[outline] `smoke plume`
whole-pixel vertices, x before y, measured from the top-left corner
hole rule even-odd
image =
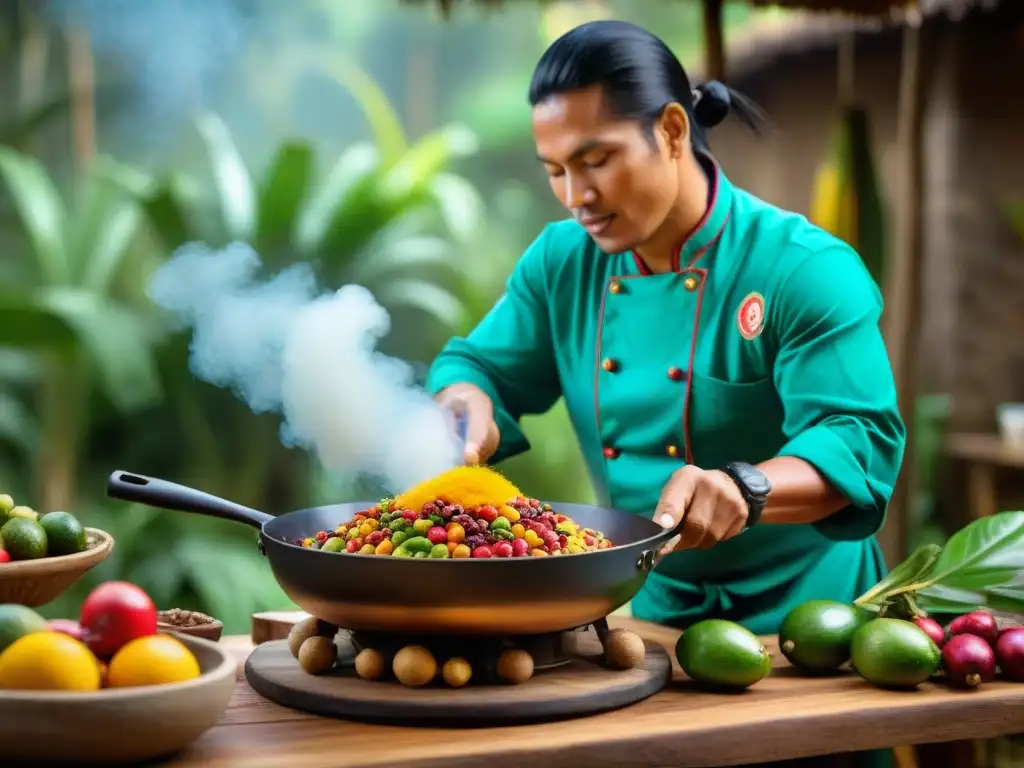
[[[314,450],[325,470],[344,478],[371,476],[380,479],[391,492],[399,492],[460,463],[461,445],[452,418],[413,382],[413,369],[405,363],[377,352],[377,343],[390,331],[390,317],[366,288],[350,284],[333,293],[320,293],[311,266],[299,263],[262,282],[258,277],[261,261],[249,246],[237,242],[218,252],[198,243],[183,246],[153,274],[148,295],[183,327],[192,330],[190,369],[195,376],[214,385],[229,388],[256,413],[274,412],[282,415],[281,438],[285,444]]]

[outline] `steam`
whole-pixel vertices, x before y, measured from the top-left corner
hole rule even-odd
[[[414,385],[412,366],[377,352],[377,343],[390,331],[390,317],[366,288],[350,284],[333,293],[319,293],[312,267],[301,262],[266,280],[259,281],[260,257],[248,246],[237,242],[218,252],[198,243],[183,246],[155,272],[149,285],[149,296],[177,322],[179,328],[192,330],[190,369],[195,376],[211,384],[230,389],[256,413],[281,413],[281,440],[286,444],[315,451],[325,470],[342,477],[375,476],[395,493],[460,464],[461,444],[450,415],[434,403],[423,389]]]

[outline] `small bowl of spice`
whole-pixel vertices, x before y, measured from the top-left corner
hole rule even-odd
[[[223,631],[223,626],[222,622],[200,612],[176,608],[159,611],[157,615],[158,625],[158,631],[167,632],[176,632],[209,640],[213,642],[219,641]]]

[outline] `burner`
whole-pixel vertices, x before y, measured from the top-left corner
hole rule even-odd
[[[245,677],[256,692],[279,704],[322,715],[394,724],[423,725],[457,724],[466,727],[547,721],[595,713],[633,704],[657,692],[671,680],[671,662],[665,649],[621,628],[609,634],[607,623],[603,620],[573,630],[542,635],[498,637],[432,636],[384,632],[340,630],[334,638],[336,661],[330,668],[307,672],[285,639],[259,645],[245,662]],[[426,658],[436,677],[419,679],[419,667],[403,662],[404,678],[391,661],[401,651],[410,663],[410,646],[422,646],[423,650],[413,652],[420,662]],[[442,667],[456,657],[465,661],[472,674],[461,684],[444,675]],[[367,676],[361,678],[354,663],[356,655],[373,651],[378,666],[362,666]],[[508,657],[524,654],[533,660],[523,677]],[[320,645],[334,628],[324,625],[316,636]],[[632,657],[624,660],[622,648],[632,645]],[[608,656],[609,648],[617,648],[615,661]]]
[[[503,651],[514,649],[526,650],[533,657],[535,670],[550,669],[569,663],[577,652],[577,636],[587,631],[589,626],[574,630],[541,635],[498,637],[478,637],[426,636],[358,631],[344,632],[339,637],[340,651],[345,652],[343,636],[348,635],[352,656],[365,648],[371,648],[391,657],[404,646],[419,645],[428,649],[435,658],[443,659],[455,657],[465,658],[476,669],[492,666]]]

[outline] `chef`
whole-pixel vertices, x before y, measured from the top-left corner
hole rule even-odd
[[[883,301],[856,251],[797,214],[781,210],[732,185],[708,150],[705,132],[731,114],[757,128],[760,116],[752,104],[715,81],[693,88],[678,60],[660,39],[624,21],[599,21],[576,27],[551,45],[536,66],[529,93],[538,162],[569,217],[545,227],[517,262],[503,296],[467,338],[452,338],[431,367],[427,386],[438,401],[467,415],[467,462],[497,462],[530,448],[518,422],[523,415],[544,413],[562,396],[602,503],[673,527],[684,520],[683,533],[631,603],[634,617],[682,628],[709,616],[734,620],[758,634],[775,633],[788,610],[812,597],[851,601],[883,577],[886,569],[876,540],[904,453],[905,436],[887,353],[878,326]]]

